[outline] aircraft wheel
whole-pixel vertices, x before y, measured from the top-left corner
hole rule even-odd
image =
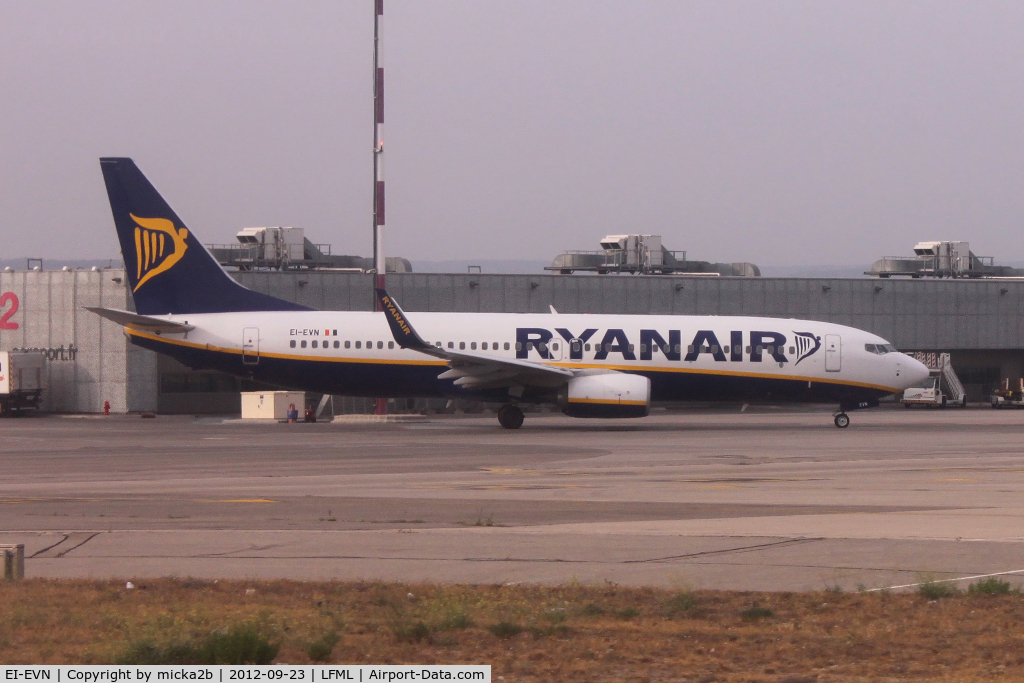
[[[517,429],[521,427],[524,421],[524,415],[521,409],[513,405],[504,405],[499,409],[497,414],[500,425],[506,429]]]
[[[966,408],[967,406],[967,398],[968,397],[964,396],[961,401],[961,406],[959,407]]]
[[[844,413],[840,413],[835,416],[834,421],[836,428],[844,428],[848,427],[850,423],[850,419],[848,415]]]

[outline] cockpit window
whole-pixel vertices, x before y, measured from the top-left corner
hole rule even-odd
[[[865,351],[879,355],[883,355],[888,353],[897,352],[894,346],[890,344],[865,344]]]

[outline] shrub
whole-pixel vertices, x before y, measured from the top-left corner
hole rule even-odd
[[[679,592],[664,602],[664,609],[666,616],[673,617],[677,615],[694,611],[698,606],[697,602],[692,593],[686,592]]]
[[[499,638],[506,639],[512,638],[520,634],[524,630],[520,625],[509,622],[503,621],[489,626],[488,629],[493,635]]]
[[[583,616],[602,616],[606,611],[599,606],[593,603],[589,603],[580,608],[580,614]]]
[[[930,600],[937,600],[945,598],[953,597],[960,594],[960,590],[951,582],[927,581],[918,586],[918,592],[921,596]]]
[[[968,593],[974,595],[980,594],[989,595],[1003,595],[1013,592],[1011,584],[1007,581],[1002,580],[997,577],[989,577],[968,585]]]
[[[473,621],[468,615],[460,611],[452,611],[443,616],[438,626],[442,630],[461,630],[469,628],[473,626]]]
[[[431,641],[431,630],[424,622],[420,621],[410,624],[395,624],[392,628],[394,634],[397,640],[401,642],[410,642]]]
[[[760,619],[772,617],[774,614],[771,609],[758,606],[756,602],[750,608],[741,612],[741,618],[746,621],[756,621]]]
[[[615,616],[621,619],[631,619],[636,617],[640,615],[640,611],[638,609],[631,607],[614,611]]]
[[[279,652],[280,644],[271,643],[255,626],[243,625],[229,628],[225,631],[211,633],[193,642],[181,642],[158,646],[148,640],[132,644],[118,660],[117,664],[199,664],[203,665],[270,664]]]
[[[306,648],[307,655],[311,661],[318,662],[327,662],[332,654],[334,647],[340,639],[337,633],[331,632],[324,635],[320,638],[308,644]]]

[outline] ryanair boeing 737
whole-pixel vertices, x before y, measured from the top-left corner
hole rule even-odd
[[[757,401],[837,404],[835,426],[849,426],[848,410],[878,406],[878,400],[927,378],[928,368],[873,334],[846,326],[802,320],[732,316],[510,314],[498,313],[415,313],[411,318],[385,290],[376,291],[384,312],[318,311],[247,289],[233,280],[206,250],[129,158],[102,158],[102,168],[136,312],[92,307],[88,309],[123,326],[132,343],[170,356],[195,369],[212,369],[287,389],[365,397],[433,397],[470,398],[502,404],[497,416],[502,427],[516,430],[525,419],[518,404],[553,404],[573,417],[646,417],[652,401]]]

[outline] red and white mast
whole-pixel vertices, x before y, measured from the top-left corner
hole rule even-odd
[[[373,222],[373,257],[375,276],[375,289],[385,289],[386,263],[383,248],[383,238],[385,219],[384,145],[383,138],[384,110],[384,70],[380,60],[381,27],[383,16],[383,0],[374,0],[375,7],[373,73],[374,117],[374,135],[373,158],[374,173]],[[387,413],[387,400],[378,398],[375,403],[374,414],[383,415]],[[374,290],[374,311],[382,311],[381,304]]]
[[[381,33],[383,14],[383,0],[375,0],[373,76],[374,112],[374,147],[373,151],[374,171],[373,234],[373,250],[376,288],[384,288],[386,267],[383,245],[385,218],[384,146],[383,137],[384,111],[384,71],[380,58]],[[374,293],[375,310],[382,310]]]

